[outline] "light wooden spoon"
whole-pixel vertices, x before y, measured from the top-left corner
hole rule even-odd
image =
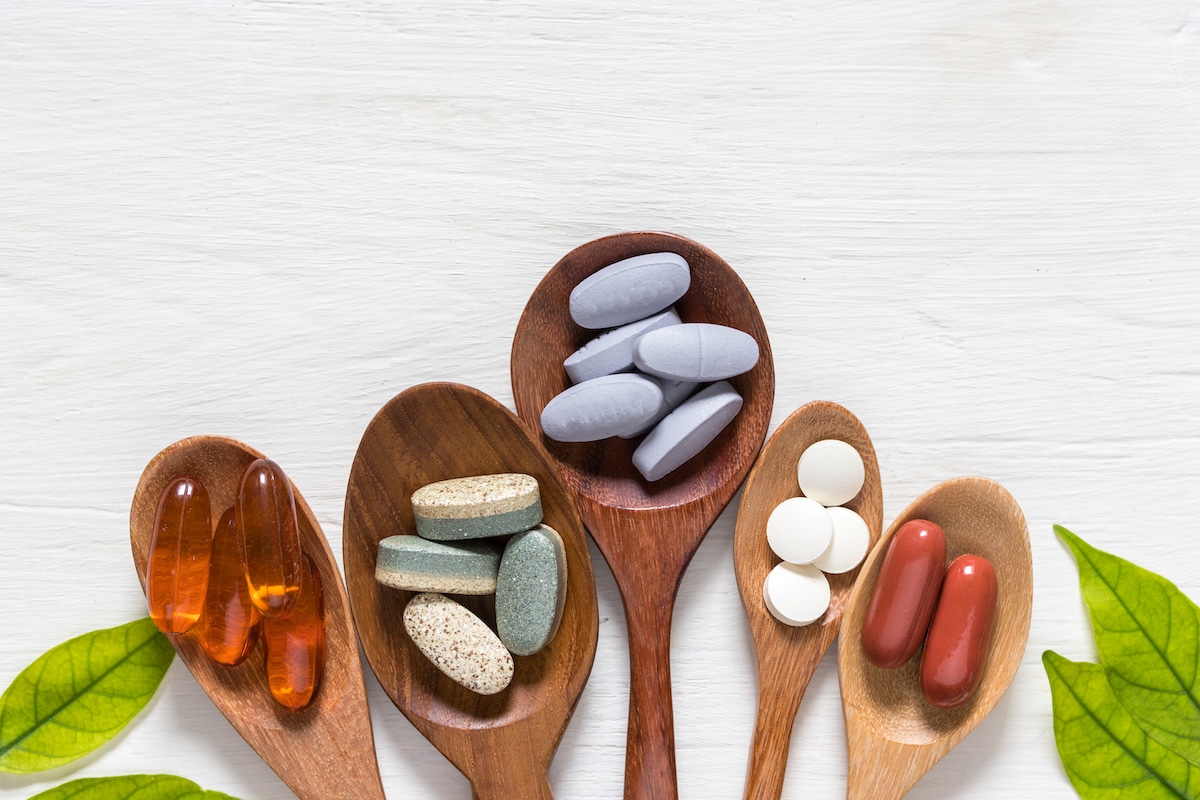
[[[368,662],[388,696],[421,733],[470,780],[476,798],[483,800],[551,800],[547,769],[592,667],[598,636],[598,611],[591,560],[582,523],[547,454],[513,413],[479,390],[455,384],[435,383],[414,386],[386,403],[366,428],[352,465],[345,508],[343,554],[351,606]],[[378,542],[389,535],[416,533],[410,496],[423,485],[445,479],[507,472],[527,473],[539,481],[545,523],[561,535],[567,551],[567,593],[562,623],[552,642],[536,655],[515,658],[516,671],[511,686],[493,696],[477,695],[447,678],[418,650],[406,633],[401,616],[412,593],[381,586],[374,579]],[[491,597],[457,598],[489,622],[494,622],[494,604]]]
[[[675,306],[684,321],[720,323],[750,333],[758,342],[761,357],[753,370],[730,381],[745,400],[741,412],[705,451],[660,481],[646,483],[630,460],[639,440],[610,439],[587,443],[560,443],[541,437],[580,507],[583,518],[610,567],[622,594],[629,633],[631,680],[624,797],[666,800],[677,796],[669,651],[673,605],[683,573],[707,532],[740,485],[763,444],[769,424],[774,393],[774,368],[767,334],[756,305],[742,281],[717,254],[688,239],[665,233],[640,232],[609,236],[578,247],[561,259],[534,290],[514,335],[511,363],[513,389],[519,416],[541,434],[540,415],[547,402],[570,385],[562,361],[597,333],[576,326],[569,316],[568,299],[571,289],[584,278],[611,263],[640,254],[669,251],[682,255],[691,267],[691,288]]]
[[[231,668],[209,660],[194,633],[172,639],[177,653],[203,689],[236,730],[293,791],[303,800],[384,799],[377,761],[360,658],[341,575],[314,514],[293,484],[302,547],[320,572],[325,608],[327,649],[323,681],[310,707],[292,712],[274,702],[267,683],[261,645],[241,664]],[[131,545],[138,576],[145,591],[147,560],[159,496],[175,475],[196,476],[210,493],[213,523],[233,504],[244,468],[264,455],[234,439],[199,435],[176,442],[155,456],[143,472],[133,499],[130,520]]]
[[[745,486],[739,508],[734,539],[734,565],[740,591],[755,642],[759,675],[758,709],[744,796],[758,800],[781,797],[793,724],[803,695],[821,659],[837,637],[843,612],[860,568],[838,575],[830,575],[831,603],[826,613],[812,625],[797,628],[777,621],[768,611],[763,600],[763,584],[769,572],[781,561],[771,550],[766,539],[766,521],[776,506],[790,497],[802,495],[798,485],[796,467],[801,454],[814,442],[837,438],[853,446],[864,459],[865,477],[863,489],[846,506],[862,516],[870,530],[872,546],[879,541],[882,527],[882,495],[877,458],[867,431],[856,417],[840,405],[824,401],[808,403],[790,415],[768,441]]]
[[[940,483],[917,499],[893,523],[865,564],[845,611],[839,648],[839,674],[848,741],[848,800],[884,800],[901,797],[989,713],[1008,688],[1020,664],[1026,646],[1031,618],[1033,581],[1031,549],[1024,515],[1012,496],[997,483],[975,476]],[[875,667],[865,660],[860,643],[863,619],[888,542],[901,525],[912,519],[927,519],[940,525],[945,533],[948,560],[967,552],[988,558],[996,570],[999,590],[991,647],[979,688],[973,698],[953,709],[939,709],[925,702],[918,683],[919,654],[903,667],[889,670]]]

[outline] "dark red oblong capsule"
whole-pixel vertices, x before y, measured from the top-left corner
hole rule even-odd
[[[923,694],[931,704],[945,709],[960,705],[972,696],[978,687],[989,650],[998,592],[998,584],[995,570],[987,559],[976,555],[962,555],[952,561],[946,571],[936,610],[926,638],[920,669],[920,682]]]
[[[242,563],[241,549],[237,533],[235,512],[231,506],[222,516],[213,537],[211,566],[208,589],[198,628],[202,645],[210,658],[219,663],[232,666],[242,662],[253,649],[257,641],[261,614],[251,601]]]
[[[235,503],[236,523],[241,543],[243,566],[252,602],[265,617],[283,616],[289,613],[299,591],[302,569],[302,559],[295,502],[290,480],[277,464],[267,459],[258,459],[249,465],[243,474]]]
[[[944,534],[940,526],[927,520],[909,520],[893,535],[880,567],[864,618],[861,639],[864,655],[870,663],[883,668],[897,668],[908,662],[920,647],[936,604],[945,569],[946,549]]]
[[[210,500],[206,489],[198,479],[187,475],[173,479],[160,496],[149,549],[146,571],[146,592],[150,618],[161,632],[174,635],[187,632],[200,617],[208,582],[212,535]]]
[[[325,623],[322,586],[319,571],[306,553],[303,558],[301,586],[292,611],[284,618],[264,618],[262,626],[268,684],[274,699],[281,705],[293,710],[302,709],[310,703],[318,690],[322,679],[326,652]]]

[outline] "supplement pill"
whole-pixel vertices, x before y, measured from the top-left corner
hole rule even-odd
[[[898,668],[911,659],[923,641],[936,603],[945,571],[946,545],[941,526],[926,520],[909,520],[892,537],[879,569],[864,618],[861,639],[864,655],[870,663],[882,668]]]
[[[419,536],[397,535],[382,539],[378,546],[375,576],[377,583],[398,589],[421,592],[439,592],[468,595],[484,595],[496,592],[496,579],[502,552],[499,544],[487,541],[468,541],[452,544],[428,540]]]
[[[804,495],[826,506],[841,506],[851,501],[861,491],[865,478],[865,469],[861,456],[850,444],[839,440],[830,439],[817,442],[807,448],[798,460],[797,473],[800,488]]]
[[[828,608],[831,598],[830,586],[824,573],[812,565],[795,565],[784,562],[775,566],[764,581],[763,594],[765,604],[774,617],[785,624],[798,627],[811,624],[821,617]]]
[[[936,707],[949,708],[962,704],[975,693],[983,673],[989,649],[998,592],[997,578],[991,563],[981,556],[963,555],[953,560],[947,569],[935,612],[926,639],[920,667],[920,684],[925,698]]]
[[[465,607],[444,595],[433,593],[422,593],[414,596],[406,606],[403,617],[405,629],[416,647],[444,674],[467,689],[482,695],[496,694],[506,688],[512,680],[515,666],[511,654],[487,624]]]
[[[659,410],[663,402],[663,393],[658,383],[653,379],[637,374],[621,373],[597,378],[572,386],[550,400],[541,413],[540,422],[546,437],[561,442],[575,442],[594,441],[625,433],[649,421]]]
[[[219,663],[232,666],[242,662],[253,649],[258,639],[261,614],[251,601],[243,569],[234,509],[230,507],[222,516],[213,537],[211,566],[203,613],[198,626],[202,646],[209,657]]]
[[[690,285],[690,270],[685,259],[674,253],[664,252],[636,256],[611,264],[586,278],[574,287],[570,294],[569,309],[572,319],[581,327],[595,329],[615,327],[656,314],[679,300],[687,291]]]
[[[777,505],[768,518],[766,529],[768,543],[774,553],[786,562],[796,564],[810,564],[829,548],[833,534],[833,521],[828,511],[817,502],[805,497],[791,497]]]
[[[212,538],[211,511],[208,492],[197,478],[182,475],[170,482],[160,497],[149,549],[146,572],[146,592],[150,616],[157,628],[164,633],[173,635],[187,632],[200,617],[209,578]]]
[[[831,507],[826,509],[832,521],[833,529],[830,544],[826,551],[813,561],[813,565],[830,574],[838,574],[848,572],[859,565],[870,548],[870,532],[866,522],[853,510],[842,507]]]
[[[686,323],[662,328],[646,333],[638,341],[634,353],[634,363],[641,371],[670,380],[701,382],[724,380],[748,371],[757,363],[759,356],[758,342],[749,334],[730,327],[708,323]]]
[[[681,324],[681,320],[673,308],[659,314],[627,324],[603,334],[587,343],[564,361],[564,367],[573,383],[579,383],[601,376],[630,370],[634,364],[634,349],[639,339],[646,333],[666,326]]]
[[[505,547],[497,578],[495,602],[497,634],[508,650],[515,655],[526,656],[538,652],[552,640],[560,624],[566,596],[567,567],[565,547],[558,533],[546,525],[539,525],[535,529],[514,535]]]
[[[290,481],[278,465],[268,459],[258,459],[250,464],[243,474],[235,503],[236,523],[242,546],[243,563],[252,601],[265,617],[283,616],[289,613],[299,590],[303,567],[294,497]]]
[[[411,502],[417,534],[425,538],[442,541],[474,539],[512,534],[531,528],[541,521],[543,513],[538,482],[533,476],[517,473],[500,473],[488,475],[455,478],[424,485],[412,493]]]
[[[722,381],[708,386],[683,403],[659,422],[646,436],[632,455],[633,464],[647,481],[659,480],[695,456],[713,441],[737,414],[742,407],[743,399],[728,382]]]
[[[316,566],[306,554],[302,554],[300,587],[294,598],[292,609],[286,617],[262,619],[262,634],[265,648],[267,680],[272,695],[280,705],[293,710],[304,708],[311,702],[320,686],[324,666],[326,649],[325,624],[321,578]]]

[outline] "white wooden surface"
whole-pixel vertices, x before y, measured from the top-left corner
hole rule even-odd
[[[864,419],[880,455],[888,521],[927,486],[961,473],[1001,480],[1025,507],[1033,537],[1037,596],[1028,655],[1014,685],[995,713],[909,795],[914,798],[1073,797],[1054,750],[1048,687],[1038,658],[1046,647],[1078,659],[1094,656],[1071,559],[1050,533],[1055,522],[1167,576],[1200,597],[1200,413],[1200,10],[1184,0],[993,0],[866,3],[686,0],[616,3],[266,0],[259,2],[9,0],[0,5],[0,661],[0,685],[55,642],[143,613],[127,542],[127,509],[141,468],[160,447],[191,433],[231,434],[273,455],[302,489],[339,554],[344,489],[356,443],[374,411],[402,388],[431,379],[470,383],[511,404],[507,365],[512,332],[529,291],[564,252],[596,236],[628,229],[669,229],[706,243],[733,264],[757,298],[772,338],[778,378],[774,423],[810,399],[838,400]],[[736,499],[712,530],[683,583],[674,626],[673,657],[679,775],[683,798],[740,797],[753,718],[756,672],[730,559]],[[0,776],[0,798],[22,798],[71,777],[170,771],[247,800],[290,797],[176,663],[151,707],[113,743],[73,767],[30,778]],[[602,623],[596,667],[550,773],[560,799],[621,796],[628,670],[622,612],[610,573],[597,561]],[[796,725],[786,798],[842,797],[846,757],[833,656],[814,679]],[[400,716],[368,677],[384,786],[394,798],[468,798],[467,783]]]

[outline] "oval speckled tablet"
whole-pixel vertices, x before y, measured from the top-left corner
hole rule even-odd
[[[690,270],[685,259],[674,253],[664,252],[637,256],[614,263],[594,273],[575,286],[570,295],[569,308],[572,319],[581,327],[593,329],[615,327],[656,314],[674,303],[686,293],[690,285]]]
[[[578,384],[593,378],[625,371],[633,367],[635,346],[640,337],[650,331],[671,325],[681,324],[681,319],[672,307],[660,313],[628,324],[607,332],[587,343],[564,361],[564,367],[573,382]]]
[[[643,375],[622,373],[597,378],[572,386],[553,398],[544,408],[540,418],[542,429],[549,438],[563,442],[593,441],[622,434],[646,422],[656,414],[663,401],[662,391],[656,381]]]
[[[532,655],[547,645],[553,638],[559,626],[566,597],[567,568],[565,548],[558,533],[546,525],[539,525],[534,529],[514,535],[505,547],[497,579],[495,603],[497,630],[500,640],[515,655]]]
[[[646,437],[634,452],[632,460],[635,466],[647,481],[659,480],[703,450],[740,411],[744,401],[728,382],[722,380],[703,389],[664,418]]]
[[[441,592],[454,594],[477,595],[491,594],[495,591],[502,550],[498,543],[487,541],[468,541],[451,545],[410,535],[395,535],[379,541],[375,574],[376,582],[393,588],[421,592]]]
[[[745,372],[753,368],[760,356],[757,341],[748,333],[725,326],[706,323],[686,323],[646,333],[638,340],[634,356],[635,365],[644,372],[671,380],[704,382],[723,380]]]
[[[403,617],[405,629],[418,649],[441,671],[457,683],[481,695],[497,694],[508,686],[514,674],[514,663],[511,655],[487,624],[465,607],[444,595],[433,593],[422,593],[414,596],[406,606]]]
[[[538,482],[531,476],[514,472],[489,475],[464,477],[441,481],[424,486],[412,493],[411,500],[417,533],[424,538],[447,541],[500,536],[527,530],[542,521],[542,511]]]

